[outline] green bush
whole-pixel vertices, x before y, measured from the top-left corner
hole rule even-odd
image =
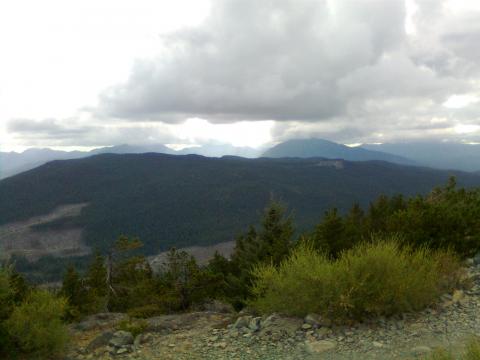
[[[252,289],[254,298],[251,302],[252,306],[262,312],[278,312],[291,315],[303,316],[310,312],[318,313],[337,321],[345,321],[349,319],[361,319],[374,316],[389,315],[422,309],[435,301],[441,293],[448,291],[456,279],[451,279],[452,275],[447,276],[440,266],[447,263],[453,275],[460,266],[456,258],[446,251],[430,251],[425,248],[415,249],[400,247],[398,239],[393,238],[386,241],[375,241],[358,245],[352,249],[341,254],[338,260],[332,260],[325,255],[316,251],[309,243],[299,245],[285,261],[277,268],[272,265],[261,265],[256,267],[253,273],[256,280]]]
[[[9,276],[8,272],[0,268],[0,358],[5,352],[9,351],[12,346],[10,338],[7,332],[7,328],[4,322],[7,319],[11,312],[13,307],[13,302],[14,292],[10,285]]]
[[[147,318],[163,314],[166,311],[160,305],[156,304],[148,304],[150,305],[146,305],[129,309],[127,312],[130,317],[137,318]]]
[[[453,355],[453,352],[442,348],[435,351],[429,356],[425,359],[430,360],[456,360],[454,359],[463,360],[480,360],[480,340],[477,338],[473,338],[468,341],[466,345],[465,350],[460,353],[458,357]]]
[[[8,334],[14,343],[16,348],[20,353],[29,354],[29,359],[38,358],[49,358],[53,356],[61,354],[67,344],[68,338],[67,329],[61,320],[66,307],[66,300],[62,298],[57,298],[47,291],[43,290],[37,290],[32,292],[22,304],[14,308],[13,312],[9,318],[5,323]]]
[[[147,329],[148,323],[146,320],[130,319],[126,320],[124,320],[119,323],[117,327],[117,330],[121,330],[129,332],[135,337],[138,335],[143,333]]]

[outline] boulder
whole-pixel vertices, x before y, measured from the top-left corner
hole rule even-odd
[[[262,323],[262,327],[260,331],[260,336],[271,335],[275,339],[279,339],[283,337],[295,337],[297,330],[301,329],[303,322],[301,319],[290,317],[283,317],[276,315],[271,315],[265,319]]]
[[[261,322],[262,318],[260,317],[256,317],[251,319],[248,326],[249,328],[252,332],[256,332],[260,330],[261,326]]]
[[[251,316],[240,316],[236,321],[234,324],[234,328],[239,329],[245,327],[249,327],[251,320],[252,322],[253,317]]]
[[[97,349],[104,346],[107,346],[112,338],[113,338],[113,332],[109,331],[106,331],[99,335],[90,342],[86,348],[86,350],[88,353],[92,352]]]
[[[411,349],[412,355],[417,356],[424,356],[429,354],[433,351],[432,350],[430,347],[426,346],[417,346]]]
[[[87,317],[80,322],[74,325],[75,330],[86,331],[101,328],[113,327],[128,317],[126,314],[120,313],[101,313],[93,315]]]
[[[311,354],[317,354],[332,350],[336,348],[336,342],[327,340],[319,340],[317,341],[309,341],[305,342],[305,347],[307,352]]]
[[[132,334],[131,333],[126,331],[121,330],[116,332],[115,332],[109,342],[109,344],[115,347],[122,347],[126,345],[130,345],[134,343],[134,338]]]
[[[217,300],[213,300],[204,304],[203,303],[202,310],[207,311],[221,313],[231,313],[235,312],[235,311],[232,305]]]
[[[304,321],[305,323],[317,328],[318,327],[320,327],[322,322],[322,318],[320,315],[313,313],[309,313],[304,319]]]

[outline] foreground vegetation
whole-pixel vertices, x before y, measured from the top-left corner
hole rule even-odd
[[[460,353],[453,354],[455,353],[446,349],[438,349],[430,356],[425,360],[480,360],[480,340],[477,338],[472,338],[466,345],[464,350]]]
[[[0,269],[0,357],[11,359],[44,359],[61,355],[68,341],[68,333],[63,318],[67,305],[66,299],[57,296],[45,290],[29,288],[21,276],[15,273],[10,269]]]
[[[317,313],[326,318],[343,322],[351,320],[361,320],[378,316],[386,316],[423,309],[436,301],[441,294],[451,291],[457,284],[460,264],[453,254],[440,250],[433,252],[426,248],[414,249],[407,246],[401,247],[398,239],[376,239],[371,243],[360,244],[345,252],[337,259],[332,259],[317,251],[308,243],[302,244],[293,251],[291,255],[277,267],[272,264],[261,264],[255,268],[252,306],[264,313],[276,312],[303,317],[309,313]]]
[[[266,313],[273,311],[302,316],[313,311],[339,323],[419,310],[435,302],[440,295],[458,286],[462,258],[468,257],[480,251],[480,190],[458,189],[453,178],[445,187],[434,189],[429,195],[410,198],[381,196],[365,211],[356,204],[344,215],[335,209],[328,211],[314,229],[297,237],[293,220],[281,204],[273,202],[264,212],[259,226],[252,226],[237,238],[234,252],[229,260],[217,253],[206,266],[199,266],[194,258],[185,252],[171,249],[161,270],[154,274],[142,252],[142,243],[136,238],[121,237],[105,253],[97,252],[84,273],[72,265],[66,271],[61,289],[54,293],[29,288],[21,278],[10,270],[2,270],[0,278],[0,353],[13,352],[34,354],[30,357],[60,353],[66,342],[63,321],[75,321],[89,314],[106,311],[127,312],[133,319],[200,308],[213,299],[231,303],[237,310],[247,305]],[[138,321],[132,329],[142,329]],[[38,336],[48,326],[46,336]],[[134,325],[127,323],[122,326],[127,329]]]

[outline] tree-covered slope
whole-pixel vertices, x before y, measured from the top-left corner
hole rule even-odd
[[[232,157],[210,158],[195,155],[179,156],[160,154],[132,154],[124,155],[104,154],[81,159],[50,162],[40,167],[0,181],[0,225],[47,213],[62,204],[88,203],[79,218],[66,220],[63,224],[57,221],[50,226],[83,226],[86,242],[93,247],[105,247],[121,234],[140,236],[148,253],[154,253],[174,245],[178,247],[192,245],[211,244],[230,240],[247,225],[254,222],[271,197],[286,202],[295,213],[296,222],[301,229],[312,226],[320,219],[326,209],[336,205],[340,210],[347,210],[355,200],[365,206],[380,194],[404,193],[408,195],[427,192],[433,187],[444,183],[451,174],[456,175],[460,185],[480,186],[480,175],[403,166],[382,162],[344,162],[341,169],[319,159],[248,159]]]

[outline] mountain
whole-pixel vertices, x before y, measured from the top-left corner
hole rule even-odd
[[[82,158],[98,154],[112,153],[113,154],[128,154],[153,153],[176,154],[180,155],[185,154],[197,154],[212,157],[220,157],[226,155],[231,155],[251,158],[259,156],[259,150],[247,147],[237,147],[227,144],[204,145],[196,147],[191,147],[176,151],[162,144],[137,145],[123,144],[113,146],[94,149],[90,151],[74,151],[68,152],[49,149],[31,148],[21,153],[11,152],[0,152],[0,179],[2,179],[29,170],[53,160],[62,160]]]
[[[176,154],[175,150],[172,149],[162,144],[144,145],[138,145],[122,144],[108,147],[104,147],[92,150],[84,155],[89,156],[95,154],[103,154],[107,153],[116,154],[127,154],[131,153],[134,154],[147,153],[151,152],[155,153]]]
[[[11,152],[0,152],[0,179],[37,167],[49,161],[56,160],[73,159],[88,156],[88,153],[77,151],[68,152],[49,149],[32,148],[21,153]]]
[[[404,157],[383,152],[369,150],[359,147],[351,147],[329,141],[322,139],[294,139],[279,144],[264,152],[262,156],[266,157],[275,158],[298,157],[298,158],[321,157],[332,159],[342,159],[350,161],[361,161],[378,160],[401,164],[414,165],[415,162]]]
[[[231,240],[249,224],[256,222],[261,211],[272,196],[286,203],[294,212],[299,230],[310,228],[323,216],[323,212],[334,205],[344,212],[356,201],[365,206],[381,193],[389,194],[400,193],[407,195],[427,192],[435,186],[445,183],[451,174],[456,176],[460,185],[480,186],[480,176],[468,173],[437,170],[427,168],[404,166],[379,161],[355,162],[314,158],[302,159],[271,159],[267,158],[249,159],[235,157],[209,158],[196,155],[172,155],[148,153],[123,155],[105,154],[73,160],[53,161],[37,168],[0,181],[0,244],[14,248],[16,241],[28,241],[25,237],[15,234],[13,223],[27,225],[32,246],[40,246],[39,236],[43,235],[49,241],[55,241],[53,248],[71,240],[70,236],[81,236],[80,248],[84,243],[93,248],[105,249],[121,234],[138,236],[144,241],[146,254],[154,254],[173,246],[207,245]],[[55,209],[62,209],[60,218],[51,215]]]
[[[228,155],[235,156],[239,156],[249,158],[254,158],[259,156],[261,151],[250,147],[236,147],[232,145],[228,144],[209,144],[196,147],[189,147],[176,152],[180,155],[195,154],[210,157],[219,157]]]
[[[469,144],[445,142],[406,142],[404,143],[394,143],[374,144],[362,145],[364,149],[383,151],[401,156],[407,157],[423,165],[443,169],[456,169],[466,171],[480,171],[480,144]]]

